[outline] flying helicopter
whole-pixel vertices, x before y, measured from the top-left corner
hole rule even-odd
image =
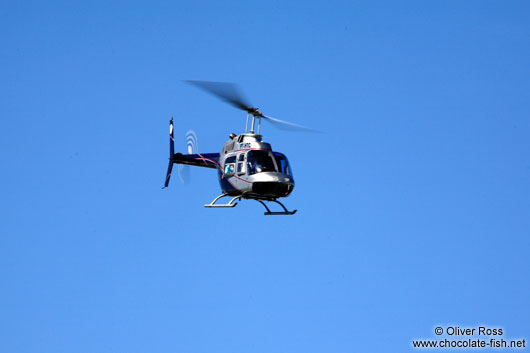
[[[299,130],[309,132],[319,132],[319,131],[267,116],[247,102],[235,84],[223,82],[199,81],[185,81],[210,93],[237,108],[247,112],[245,132],[238,135],[231,133],[228,140],[224,144],[220,153],[193,153],[183,154],[174,152],[173,118],[170,119],[169,138],[170,147],[169,156],[169,162],[164,187],[168,187],[174,163],[179,164],[216,169],[222,193],[211,202],[203,207],[212,208],[235,207],[243,199],[254,200],[262,204],[266,210],[265,215],[294,215],[298,210],[290,211],[277,199],[287,197],[293,192],[295,184],[291,167],[286,156],[282,153],[273,150],[270,144],[264,141],[260,131],[262,119],[266,120],[278,128],[285,130]],[[271,211],[267,204],[272,202],[282,207],[283,211]],[[223,204],[217,201],[229,196],[229,202]]]

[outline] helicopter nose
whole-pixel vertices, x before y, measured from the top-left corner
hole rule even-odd
[[[264,196],[277,198],[278,197],[285,197],[289,195],[293,190],[295,186],[291,183],[280,182],[270,181],[264,181],[262,182],[254,182],[252,185],[252,191],[257,194]]]

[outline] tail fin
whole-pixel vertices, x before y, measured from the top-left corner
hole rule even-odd
[[[171,117],[170,122],[170,129],[169,136],[170,140],[169,163],[166,175],[165,183],[163,188],[164,188],[168,187],[170,179],[173,166],[174,147],[173,126],[173,117]]]

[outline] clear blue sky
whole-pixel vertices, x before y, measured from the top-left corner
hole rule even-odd
[[[306,2],[262,1],[73,2],[40,1],[4,2],[0,7],[0,115],[1,119],[0,172],[0,352],[410,352],[412,338],[434,338],[435,326],[475,327],[479,324],[505,328],[504,338],[530,338],[530,185],[530,4],[526,1],[310,1]],[[220,193],[215,171],[194,168],[191,185],[173,184],[161,191],[167,165],[169,116],[174,115],[177,149],[185,151],[185,131],[196,130],[201,152],[218,152],[230,132],[242,132],[246,115],[181,81],[187,79],[237,82],[265,114],[328,132],[324,135],[286,133],[265,125],[264,138],[290,158],[297,186],[285,204],[300,211],[293,217],[265,217],[261,205],[246,200],[233,209],[206,209],[202,207]]]

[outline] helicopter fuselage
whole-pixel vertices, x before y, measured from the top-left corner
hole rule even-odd
[[[218,167],[218,178],[223,193],[234,196],[241,195],[251,198],[264,199],[286,197],[294,190],[294,180],[290,166],[286,157],[281,153],[272,151],[270,144],[262,141],[262,135],[245,133],[232,138],[225,143],[219,156]]]

